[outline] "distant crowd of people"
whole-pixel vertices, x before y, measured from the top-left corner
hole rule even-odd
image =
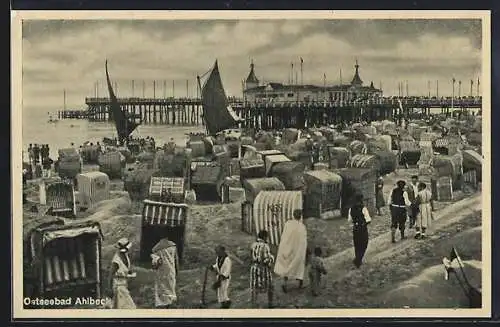
[[[50,177],[52,165],[54,162],[50,157],[50,149],[48,144],[30,144],[27,150],[28,154],[28,167],[23,169],[23,181],[26,176],[31,175],[39,169],[41,168],[42,172],[42,176],[46,177]]]

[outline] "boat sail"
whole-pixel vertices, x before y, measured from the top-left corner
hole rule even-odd
[[[137,127],[139,124],[134,121],[129,119],[126,114],[121,108],[114,92],[112,86],[109,76],[107,64],[107,60],[106,59],[105,67],[106,73],[107,83],[110,99],[110,106],[117,131],[120,144],[122,144]]]
[[[202,88],[201,89],[201,99],[203,107],[203,117],[209,135],[214,135],[224,130],[236,127],[241,120],[230,106],[223,87],[219,71],[217,59],[209,75]],[[198,77],[198,83],[200,83],[200,77]]]

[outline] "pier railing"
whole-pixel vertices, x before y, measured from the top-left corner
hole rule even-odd
[[[242,99],[234,98],[229,99],[230,104],[234,107],[288,107],[292,106],[305,107],[336,107],[377,105],[388,106],[399,106],[400,101],[403,107],[424,108],[448,108],[452,107],[463,108],[482,108],[482,97],[446,97],[440,98],[430,97],[378,97],[380,98],[362,99],[333,100],[307,101],[269,101],[263,100],[250,102]],[[129,97],[127,98],[118,98],[118,103],[122,105],[173,105],[201,105],[201,99],[197,98],[147,98]],[[109,105],[110,101],[109,98],[86,98],[85,103],[90,107],[105,105]]]
[[[461,110],[482,108],[482,97],[392,97],[333,99],[328,101],[257,101],[251,102],[241,98],[228,98],[230,104],[238,115],[245,118],[246,124],[255,124],[258,116],[266,128],[277,122],[283,122],[281,127],[300,125],[300,118],[320,124],[325,122],[351,120],[364,114],[368,120],[373,119],[392,118],[399,115],[414,112],[430,113],[431,108],[441,108],[441,112],[448,114],[456,109]],[[126,111],[128,116],[144,124],[153,123],[172,125],[185,125],[198,126],[203,123],[203,106],[200,98],[154,98],[127,97],[117,99],[122,109]],[[87,110],[75,111],[59,111],[59,118],[81,118],[93,121],[109,121],[113,119],[109,109],[110,99],[105,97],[89,97],[85,99]]]

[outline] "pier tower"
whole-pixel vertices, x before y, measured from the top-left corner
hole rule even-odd
[[[351,82],[351,84],[352,86],[357,88],[362,87],[363,83],[363,82],[359,75],[359,66],[358,61],[356,58],[355,67],[355,73]]]
[[[254,70],[254,64],[252,59],[250,66],[250,71],[248,76],[245,82],[245,90],[246,90],[258,87],[259,85],[259,81],[256,76]]]

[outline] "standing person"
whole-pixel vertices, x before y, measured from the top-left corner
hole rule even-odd
[[[96,146],[97,157],[100,153],[104,153],[103,152],[102,146],[99,141],[97,141]]]
[[[166,238],[161,240],[153,247],[151,256],[152,262],[152,266],[155,271],[155,284],[154,288],[155,294],[155,308],[167,308],[177,301],[176,288],[176,283],[179,267],[179,259],[176,244]]]
[[[23,186],[26,186],[27,184],[27,180],[28,170],[25,168],[23,168],[22,173],[22,182]],[[24,196],[24,191],[23,194]]]
[[[258,234],[257,240],[251,245],[251,257],[252,263],[250,269],[250,284],[252,305],[255,306],[257,297],[257,293],[262,293],[267,292],[268,298],[268,307],[271,308],[273,304],[273,284],[271,266],[274,262],[274,257],[271,253],[269,245],[267,244],[268,232],[262,229]]]
[[[320,247],[315,247],[313,254],[310,260],[309,272],[308,273],[310,281],[312,294],[313,296],[317,296],[319,293],[321,282],[321,276],[327,274],[322,257],[322,251]]]
[[[46,157],[42,159],[42,161],[43,173],[45,177],[50,178],[51,176],[51,169],[53,161],[50,157],[46,156]]]
[[[319,142],[314,142],[313,145],[313,152],[312,156],[313,164],[318,163],[320,159],[319,160],[320,154],[320,146]]]
[[[432,219],[432,211],[434,211],[434,204],[432,198],[432,194],[427,188],[426,184],[422,182],[418,187],[419,191],[416,198],[416,205],[418,205],[419,209],[416,222],[416,232],[415,239],[422,239],[426,237],[426,229],[430,226]]]
[[[407,218],[407,209],[411,204],[407,193],[405,190],[406,181],[400,180],[396,183],[397,187],[393,189],[389,198],[388,203],[390,207],[391,215],[391,242],[394,243],[396,242],[395,237],[396,230],[399,229],[401,234],[401,239],[405,239],[405,226]]]
[[[309,164],[307,168],[311,170],[314,164],[314,142],[311,137],[311,135],[307,134],[306,137],[305,143],[305,148],[307,153],[309,157]]]
[[[212,288],[217,291],[217,297],[222,309],[228,309],[231,305],[231,301],[229,297],[229,288],[231,277],[232,264],[231,260],[227,254],[224,246],[218,245],[215,250],[217,255],[216,263],[210,267],[212,271],[215,271],[217,277],[217,281],[213,284]]]
[[[408,197],[411,203],[409,213],[409,228],[413,228],[415,225],[415,223],[419,208],[418,209],[418,204],[415,203],[417,194],[419,191],[418,187],[419,183],[419,178],[416,174],[411,177],[411,181],[410,185],[408,185],[407,189]]]
[[[128,279],[136,276],[136,274],[131,272],[130,268],[131,266],[130,259],[128,254],[132,244],[127,238],[121,238],[116,245],[117,251],[113,257],[110,272],[111,287],[112,291],[113,307],[115,309],[135,309],[136,307],[128,289]]]
[[[48,158],[50,154],[49,151],[49,146],[50,145],[46,144],[44,146],[44,158]]]
[[[51,166],[48,159],[49,159],[49,155],[47,150],[47,144],[43,144],[42,146],[41,144],[41,159],[42,169],[42,173],[44,177],[50,177],[49,174]]]
[[[384,182],[383,178],[379,177],[376,182],[375,185],[376,203],[377,215],[381,216],[381,208],[385,206],[385,201],[383,192]]]
[[[28,151],[29,160],[29,164],[32,165],[34,161],[34,153],[32,144],[29,144]]]
[[[276,274],[284,278],[284,283],[282,287],[283,292],[287,293],[288,290],[287,285],[289,277],[299,281],[299,288],[302,288],[306,262],[307,242],[307,231],[305,226],[302,221],[302,210],[298,209],[293,212],[293,219],[286,222],[282,233],[277,255],[274,271]]]
[[[40,162],[41,160],[42,164],[45,157],[45,144],[41,144],[40,147],[40,160],[41,158]]]
[[[39,148],[38,144],[34,144],[33,151],[33,161],[34,165],[38,164],[38,163],[40,159],[40,148]]]
[[[354,265],[358,268],[361,266],[363,258],[367,248],[369,238],[368,233],[367,225],[371,223],[371,218],[368,210],[365,206],[363,202],[363,194],[356,194],[353,206],[349,209],[348,214],[348,222],[351,222],[353,226],[353,238],[355,254],[355,257],[353,261]]]

